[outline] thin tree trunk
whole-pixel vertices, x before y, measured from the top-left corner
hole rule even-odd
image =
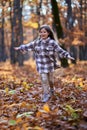
[[[80,7],[81,5],[80,10],[80,19],[79,24],[80,22],[79,26],[82,31],[82,23],[83,19],[82,14],[82,0],[80,0]]]
[[[58,6],[56,0],[51,0],[52,9],[53,19],[53,23],[55,26],[55,27],[57,34],[58,39],[59,38],[63,38],[63,32],[61,24],[59,15],[59,11]]]
[[[1,25],[2,25],[0,28],[0,61],[6,61],[6,54],[5,49],[4,36],[4,21],[5,23],[4,18],[4,8],[2,10],[2,15],[1,19],[2,23]],[[4,2],[2,1],[1,2],[3,8],[4,6]]]
[[[17,61],[16,56],[16,52],[13,48],[15,45],[15,34],[13,29],[15,24],[16,19],[15,18],[15,14],[11,14],[15,12],[13,11],[12,13],[12,9],[11,0],[10,2],[10,9],[11,7],[10,15],[11,29],[11,41],[10,54],[11,64],[15,64]],[[14,15],[14,16],[13,17],[13,15]]]
[[[15,46],[20,46],[18,45],[23,44],[23,37],[22,22],[22,6],[20,6],[20,0],[14,0],[13,9],[13,17],[11,14],[11,25],[12,33],[11,48],[10,50],[11,54],[11,63],[14,64],[17,62],[18,62],[19,66],[22,66],[23,64],[23,59],[24,59],[22,54],[20,52],[16,52],[14,49]]]
[[[21,5],[19,2],[18,11],[18,22],[19,20],[18,25],[18,30],[17,41],[19,45],[23,44],[23,33],[22,20],[22,12],[23,4],[23,0],[22,1]],[[19,66],[22,66],[23,64],[24,57],[23,56],[19,51],[18,53],[18,60]],[[18,37],[18,35],[19,35],[19,36]]]
[[[63,38],[63,31],[60,20],[59,11],[58,6],[56,0],[51,0],[52,9],[53,19],[53,23],[55,26],[55,27],[57,34],[58,39],[59,38]],[[68,63],[67,59],[63,58],[64,59],[60,59],[61,63],[61,66],[64,67],[68,67],[69,64]],[[64,49],[65,49],[65,46],[64,45],[60,46]]]
[[[38,21],[38,28],[41,26],[40,21],[41,23],[40,19],[41,15],[40,11],[41,13],[42,1],[43,0],[40,0],[38,7],[37,5],[37,9]]]
[[[66,0],[67,6],[68,4],[67,15],[67,27],[68,29],[72,29],[73,25],[73,20],[72,11],[71,0]]]

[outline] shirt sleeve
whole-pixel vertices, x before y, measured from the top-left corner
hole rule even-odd
[[[61,48],[57,42],[55,40],[54,42],[54,51],[58,53],[60,58],[68,58],[68,56],[70,56],[69,52],[68,52]]]
[[[35,41],[33,41],[29,43],[24,45],[25,44],[21,45],[20,45],[19,49],[21,50],[30,51],[34,51],[34,47]]]

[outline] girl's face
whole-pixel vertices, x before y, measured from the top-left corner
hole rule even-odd
[[[39,33],[40,37],[43,39],[47,39],[49,35],[49,34],[46,30],[45,28],[42,28]]]

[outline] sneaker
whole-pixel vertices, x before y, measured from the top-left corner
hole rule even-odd
[[[45,93],[43,96],[42,102],[47,102],[49,100],[50,96],[49,94]]]

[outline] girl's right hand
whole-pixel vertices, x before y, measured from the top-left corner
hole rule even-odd
[[[20,48],[18,47],[14,47],[14,50],[20,50]]]
[[[25,46],[26,45],[21,45],[18,47],[14,47],[15,50],[23,50],[24,52]]]
[[[15,50],[17,50],[15,51],[20,50],[21,53],[24,54],[27,52],[24,48],[26,46],[22,45],[18,47],[14,47]]]
[[[23,54],[26,54],[26,50],[22,49],[18,48],[20,47],[15,47],[14,48],[17,52],[17,50],[21,50],[19,51]]]

